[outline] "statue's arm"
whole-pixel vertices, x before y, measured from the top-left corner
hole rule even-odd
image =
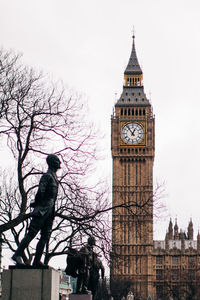
[[[51,179],[50,174],[49,176],[46,172],[45,174],[43,174],[40,180],[38,190],[36,194],[35,199],[34,206],[39,205],[43,200],[45,196],[48,184]]]

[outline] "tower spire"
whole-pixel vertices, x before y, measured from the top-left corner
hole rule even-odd
[[[132,45],[132,49],[131,54],[129,59],[128,64],[124,73],[125,74],[129,75],[133,75],[142,74],[142,70],[139,64],[136,52],[135,45],[135,35],[133,30],[132,40],[133,38]]]
[[[133,30],[132,35],[132,48],[130,57],[126,68],[124,72],[124,80],[123,91],[118,101],[117,100],[116,106],[133,105],[139,106],[140,105],[144,107],[145,106],[150,106],[150,103],[145,94],[143,84],[143,74],[137,58],[135,46],[135,35]]]
[[[124,85],[129,87],[140,87],[144,84],[142,83],[143,77],[143,75],[142,70],[139,64],[136,52],[135,45],[135,38],[134,29],[133,31],[132,40],[133,38],[132,45],[132,49],[130,57],[126,68],[124,74],[124,80],[125,84]]]

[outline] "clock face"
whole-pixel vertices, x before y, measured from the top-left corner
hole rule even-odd
[[[143,140],[144,136],[144,131],[141,125],[140,125],[136,123],[127,123],[122,129],[122,137],[125,143],[132,145],[135,145],[139,143]]]

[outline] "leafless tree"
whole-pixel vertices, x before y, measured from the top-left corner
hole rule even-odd
[[[69,244],[77,244],[83,241],[82,235],[92,234],[101,237],[107,223],[106,215],[100,217],[100,211],[107,211],[108,205],[108,195],[103,183],[88,179],[94,169],[97,151],[97,132],[93,125],[87,121],[87,108],[83,98],[76,93],[65,88],[62,83],[52,83],[41,73],[20,64],[20,56],[1,50],[0,55],[0,91],[1,107],[0,134],[1,142],[6,141],[10,153],[9,159],[13,159],[13,164],[16,169],[13,179],[9,172],[3,175],[4,181],[2,187],[0,203],[0,231],[4,239],[12,250],[14,250],[13,237],[16,244],[18,244],[22,234],[27,228],[30,216],[30,203],[34,196],[41,175],[44,170],[46,154],[56,153],[62,161],[62,171],[59,175],[60,181],[60,195],[57,203],[55,224],[49,246],[53,249],[46,259],[50,259],[54,253],[62,253]],[[61,244],[66,246],[59,248]]]
[[[49,261],[53,256],[66,253],[69,246],[81,245],[86,235],[93,235],[101,242],[98,246],[105,255],[109,253],[111,243],[109,230],[110,225],[109,212],[113,208],[109,202],[109,189],[103,181],[96,180],[93,175],[94,168],[97,157],[97,145],[100,138],[99,134],[92,124],[87,120],[87,106],[82,96],[75,92],[65,88],[61,82],[53,83],[43,74],[21,64],[21,56],[1,50],[0,55],[0,137],[1,143],[6,142],[9,154],[8,159],[13,160],[14,174],[9,170],[2,174],[2,185],[0,199],[0,233],[4,241],[13,252],[29,226],[31,213],[30,203],[34,198],[40,177],[45,168],[45,159],[48,153],[56,153],[62,161],[62,168],[59,174],[60,186],[59,197],[57,202],[54,225],[49,243],[46,250],[45,262]],[[34,254],[34,246],[28,248],[25,258],[29,264]],[[118,205],[130,210],[136,204],[124,201]],[[148,199],[149,204],[152,205],[152,199]]]
[[[11,51],[5,51],[2,49],[0,49],[0,118],[2,118],[7,110],[9,104],[11,100],[10,93],[9,94],[10,89],[11,89],[15,88],[11,86],[11,82],[15,79],[11,77],[15,75],[13,71],[14,69],[16,74],[17,68],[21,67],[17,64],[18,59],[19,61],[20,56],[19,54],[15,54]]]

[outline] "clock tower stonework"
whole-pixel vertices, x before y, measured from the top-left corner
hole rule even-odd
[[[153,282],[152,278],[153,274],[151,259],[151,255],[153,251],[153,167],[155,146],[154,129],[154,118],[151,104],[144,93],[143,82],[143,74],[137,58],[135,47],[135,38],[133,35],[133,40],[132,49],[128,64],[124,73],[124,82],[122,94],[115,105],[113,114],[111,120],[111,145],[113,164],[113,187],[112,196],[113,206],[119,206],[113,210],[112,219],[112,240],[111,273],[111,290],[114,284],[125,282],[130,283],[130,289],[135,295],[147,297],[151,295],[153,287]]]

